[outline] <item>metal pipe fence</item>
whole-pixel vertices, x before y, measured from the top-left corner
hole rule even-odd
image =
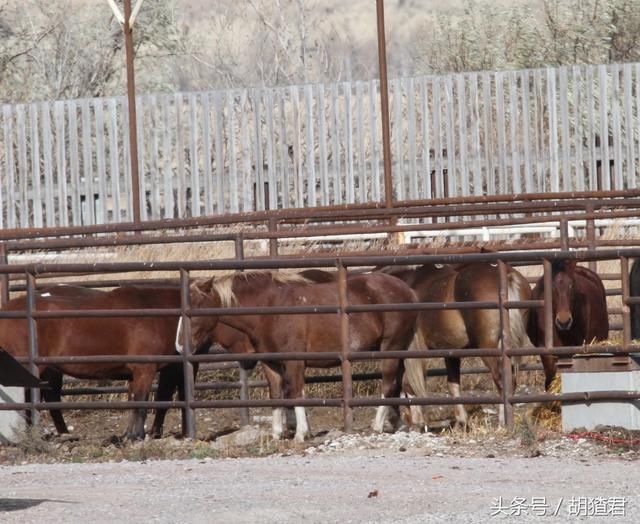
[[[186,409],[192,413],[197,409],[223,407],[323,406],[342,407],[345,429],[350,430],[353,407],[385,405],[445,405],[457,403],[495,403],[505,405],[508,425],[513,426],[513,404],[551,400],[574,401],[586,399],[599,400],[640,398],[640,393],[618,392],[530,396],[516,395],[511,389],[507,370],[512,356],[551,354],[560,356],[564,355],[606,353],[623,355],[640,350],[640,345],[630,343],[629,314],[622,315],[623,335],[621,344],[555,348],[549,339],[542,348],[513,348],[505,337],[507,311],[513,308],[545,307],[547,328],[550,324],[550,297],[545,296],[543,301],[509,301],[505,293],[506,263],[543,262],[545,280],[550,279],[550,261],[557,259],[575,259],[583,261],[620,259],[622,268],[628,268],[628,258],[640,256],[640,248],[622,248],[614,250],[509,252],[505,253],[475,253],[432,255],[372,256],[338,256],[331,260],[323,258],[244,260],[214,260],[187,262],[130,262],[55,264],[46,263],[21,265],[0,264],[0,274],[23,273],[27,280],[27,310],[11,313],[0,311],[0,318],[26,318],[29,324],[30,355],[23,361],[36,371],[38,365],[88,362],[182,362],[186,367],[197,362],[255,361],[335,359],[342,362],[343,394],[341,399],[227,400],[194,400],[194,384],[187,382],[185,402],[78,402],[42,403],[36,397],[29,403],[5,404],[0,409],[30,409],[34,411],[53,408],[94,409],[118,409],[166,407]],[[427,263],[465,263],[470,262],[499,263],[501,292],[498,302],[430,303],[359,306],[348,305],[347,297],[342,297],[335,306],[304,306],[268,308],[253,308],[245,307],[196,309],[188,306],[189,272],[197,270],[230,269],[238,270],[322,267],[338,267],[338,282],[346,290],[347,268],[376,265],[411,265]],[[187,351],[183,355],[124,357],[103,356],[83,357],[38,357],[35,330],[38,319],[74,316],[82,317],[145,316],[181,316],[187,323],[192,317],[204,315],[259,314],[340,314],[342,339],[337,341],[335,351],[315,353],[298,352],[274,354],[214,354],[194,355]],[[475,308],[498,308],[503,320],[502,345],[498,348],[432,350],[428,349],[389,352],[349,351],[345,343],[350,314],[364,311]],[[405,399],[353,398],[350,364],[354,361],[390,358],[433,358],[467,356],[497,356],[503,361],[503,396],[465,396],[455,399],[433,396]],[[182,306],[178,309],[94,310],[54,312],[35,312],[34,298],[37,275],[73,272],[98,273],[141,271],[179,271],[181,276]],[[640,303],[640,297],[629,297],[628,280],[621,275],[623,306]],[[187,435],[195,436],[195,416],[187,417]]]

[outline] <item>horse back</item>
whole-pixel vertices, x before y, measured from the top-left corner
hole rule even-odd
[[[41,356],[148,354],[173,354],[178,318],[156,317],[122,317],[108,318],[86,317],[47,319],[37,320],[38,351]],[[107,309],[178,308],[180,304],[180,292],[178,288],[137,288],[133,286],[124,286],[108,292],[86,292],[86,288],[81,288],[75,296],[72,289],[59,290],[60,294],[55,292],[38,294],[35,301],[35,309],[41,311]],[[28,324],[26,319],[0,319],[0,345],[14,355],[24,356],[28,354]],[[92,376],[96,365],[64,365],[64,372],[77,376]],[[26,310],[26,297],[22,296],[11,300],[4,306],[3,310],[10,311]],[[103,365],[100,373],[126,375],[122,364]]]

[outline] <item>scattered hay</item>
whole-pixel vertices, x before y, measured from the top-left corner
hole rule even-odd
[[[552,431],[559,431],[561,428],[561,404],[558,400],[539,404],[529,410],[526,416],[537,426]],[[548,390],[548,393],[557,394],[561,392],[561,374],[557,373]]]

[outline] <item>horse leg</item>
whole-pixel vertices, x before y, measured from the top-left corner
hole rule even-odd
[[[262,370],[268,384],[269,394],[270,399],[274,400],[283,398],[283,390],[282,386],[283,380],[283,371],[281,367],[277,362],[270,363],[262,362]],[[285,422],[284,409],[279,407],[272,409],[272,439],[279,440],[283,437]]]
[[[396,359],[384,359],[382,363],[382,398],[399,398],[402,387],[402,380],[404,372],[404,361]],[[393,410],[388,406],[379,406],[377,410],[373,426],[373,431],[382,432],[384,429],[384,423],[389,418],[394,430],[396,429],[400,420],[400,415],[399,406],[393,406]],[[392,348],[386,347],[387,351]]]
[[[148,400],[156,369],[156,366],[144,365],[140,365],[132,368],[132,378],[129,383],[129,401],[144,401]],[[144,427],[147,411],[145,408],[134,408],[132,411],[129,424],[125,435],[127,439],[132,440],[144,439],[145,435]]]
[[[483,360],[485,364],[489,369],[492,378],[496,387],[499,397],[502,398],[503,391],[502,384],[502,376],[500,363],[500,359],[496,357],[484,357]],[[500,404],[498,410],[499,426],[505,426],[505,415],[504,404]]]
[[[305,365],[304,361],[288,361],[284,363],[285,371],[282,387],[283,397],[286,399],[292,399],[304,398],[304,379]],[[294,441],[301,444],[309,434],[309,428],[307,420],[305,407],[300,406],[295,406],[296,426]]]
[[[545,377],[545,391],[548,391],[556,376],[557,371],[556,362],[556,357],[553,355],[542,355],[540,356],[544,371]]]
[[[447,375],[447,384],[450,395],[454,398],[460,398],[460,374],[461,358],[448,357],[444,359]],[[459,430],[466,430],[468,419],[466,410],[463,404],[455,404],[454,407],[455,420],[454,429]]]
[[[179,375],[177,383],[178,385],[178,400],[182,402],[185,401],[186,396],[185,392],[184,373],[183,366],[179,364],[178,375]],[[185,438],[187,430],[187,412],[186,408],[181,410],[181,437]],[[192,366],[193,371],[194,383],[195,383],[199,367],[199,363],[193,363]]]
[[[39,377],[49,383],[49,389],[42,389],[42,395],[45,402],[60,402],[63,377],[63,374],[51,368],[46,368]],[[50,414],[58,435],[64,434],[69,432],[60,409],[51,409]]]
[[[160,370],[159,374],[158,387],[155,396],[155,401],[171,401],[176,390],[183,391],[183,382],[182,365],[175,363],[171,363]],[[155,413],[154,421],[151,429],[149,433],[151,437],[157,439],[162,437],[164,421],[168,410],[165,408],[158,408]]]

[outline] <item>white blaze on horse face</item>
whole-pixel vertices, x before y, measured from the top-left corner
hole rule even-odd
[[[296,406],[294,409],[296,417],[296,431],[294,439],[296,441],[294,442],[303,443],[306,437],[309,433],[309,429],[307,421],[306,412],[304,407]]]
[[[44,293],[43,293],[39,296],[44,297],[50,297],[51,295],[50,293],[46,292]]]
[[[372,429],[377,432],[384,432],[384,424],[388,417],[389,406],[379,406],[377,409],[376,416],[373,424]],[[383,394],[382,396],[383,400],[385,397]]]
[[[182,317],[180,317],[177,328],[175,342],[175,346],[177,353],[182,354],[183,354],[184,347],[181,341],[182,321]]]

